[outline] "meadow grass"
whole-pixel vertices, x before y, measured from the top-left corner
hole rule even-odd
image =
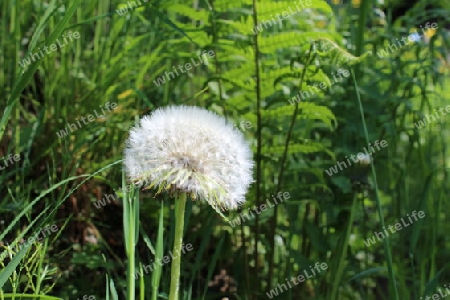
[[[143,115],[168,104],[186,104],[202,106],[225,116],[231,121],[249,120],[253,126],[244,132],[253,148],[256,167],[254,184],[243,210],[263,204],[266,198],[279,191],[289,191],[291,198],[233,228],[204,203],[186,201],[184,240],[194,245],[194,250],[182,256],[180,299],[263,299],[270,290],[320,260],[330,265],[326,272],[281,294],[279,299],[416,299],[430,295],[449,282],[448,198],[449,190],[449,116],[418,130],[413,123],[449,102],[448,51],[443,26],[426,42],[415,43],[382,59],[369,54],[360,62],[347,66],[356,75],[313,98],[290,105],[287,100],[295,91],[323,81],[335,66],[345,64],[340,57],[322,53],[304,36],[332,38],[340,47],[358,56],[381,49],[431,17],[445,16],[445,11],[434,10],[425,15],[416,9],[401,22],[366,26],[374,20],[371,1],[361,1],[360,9],[349,4],[331,5],[333,16],[327,24],[322,21],[327,11],[305,16],[264,31],[264,35],[241,34],[267,15],[283,9],[266,2],[238,2],[258,13],[252,15],[246,10],[222,11],[227,3],[148,2],[122,16],[115,11],[122,1],[51,0],[47,3],[26,0],[0,2],[0,87],[2,94],[0,128],[0,158],[20,153],[20,159],[0,172],[0,240],[4,246],[0,248],[0,299],[77,299],[89,294],[99,299],[165,299],[170,291],[171,269],[168,264],[134,280],[135,273],[170,251],[175,237],[175,206],[172,198],[149,191],[129,190],[122,168],[123,147],[130,127]],[[324,171],[365,144],[378,139],[386,139],[389,145],[384,153],[377,154],[366,174],[350,168],[328,179]],[[415,210],[425,210],[426,217],[369,248],[363,244],[367,237]],[[212,60],[162,85],[152,84],[160,75],[189,60],[208,48],[217,54]],[[61,139],[56,132],[107,103],[118,102],[118,108]],[[27,56],[54,43],[70,30],[79,32],[80,38],[22,68],[19,63]],[[62,230],[42,241],[19,248],[19,244],[52,223]],[[121,187],[125,192],[118,194],[118,201],[94,210],[92,204],[106,194],[112,194]],[[300,32],[296,40],[290,36],[274,38],[286,32]],[[225,214],[233,220],[240,212]]]

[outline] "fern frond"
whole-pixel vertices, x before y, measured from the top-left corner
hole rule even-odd
[[[294,14],[300,12],[307,12],[308,9],[316,9],[326,14],[332,14],[332,8],[328,5],[326,1],[315,0],[311,1],[311,5],[306,5],[302,6],[292,1],[291,2],[285,1],[275,2],[269,1],[271,2],[263,2],[259,3],[257,10],[258,14],[258,18],[267,17],[271,15],[275,16],[277,13],[281,15],[284,12],[290,14]]]
[[[254,1],[250,0],[215,0],[213,3],[213,7],[215,11],[220,12],[230,12],[234,10],[238,10],[242,8],[243,7],[250,7]]]
[[[370,53],[368,52],[359,57],[354,56],[344,49],[342,48],[330,39],[326,38],[321,38],[316,41],[318,47],[315,51],[321,55],[325,55],[330,57],[332,63],[339,65],[340,63],[344,63],[350,65],[350,66],[359,63],[364,60],[365,57]]]
[[[207,11],[203,10],[197,10],[193,8],[183,4],[173,3],[171,3],[166,7],[168,11],[187,17],[193,20],[200,21],[205,22],[203,23],[208,23],[209,15],[211,14]]]
[[[314,40],[318,40],[324,37],[331,39],[335,38],[334,34],[322,32],[283,32],[281,33],[274,33],[269,36],[262,36],[260,40],[260,49],[261,53],[269,54],[274,53],[278,50],[293,47],[298,47],[304,44],[311,44]]]
[[[308,102],[300,102],[298,105],[301,110],[301,113],[298,117],[302,119],[315,119],[319,120],[323,122],[331,129],[335,128],[336,118],[334,114],[331,110],[324,106],[318,105],[314,103]],[[278,118],[286,116],[292,116],[293,112],[293,105],[285,105],[272,109],[266,110],[262,112],[263,117],[274,117]]]

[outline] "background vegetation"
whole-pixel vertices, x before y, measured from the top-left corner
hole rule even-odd
[[[312,0],[312,5],[254,36],[253,27],[287,9],[294,2],[238,0],[190,1],[148,1],[122,15],[115,10],[128,4],[117,0],[85,1],[81,0],[7,1],[0,2],[0,83],[2,116],[0,126],[0,167],[10,155],[19,154],[21,158],[0,171],[0,258],[0,298],[26,299],[81,299],[85,295],[101,299],[125,299],[127,262],[123,224],[123,186],[121,159],[129,128],[142,116],[161,106],[185,104],[201,106],[224,116],[242,130],[254,149],[255,181],[242,210],[225,213],[230,220],[281,191],[290,193],[290,199],[233,228],[204,203],[188,202],[185,241],[195,248],[183,256],[181,290],[182,299],[267,299],[266,293],[318,262],[327,262],[328,270],[280,294],[277,299],[417,299],[437,292],[450,282],[449,262],[449,131],[450,116],[444,116],[418,130],[414,123],[449,103],[449,5],[447,0],[404,2],[392,0],[351,2]],[[154,191],[140,191],[140,233],[136,251],[138,267],[149,264],[157,253],[169,253],[173,238],[173,199],[154,195]],[[165,264],[160,273],[150,272],[137,281],[136,295],[141,299],[152,299],[152,289],[163,300],[169,291],[170,267]],[[325,171],[377,140],[385,140],[389,145],[373,155],[374,163],[368,167],[352,166],[330,177]],[[362,241],[416,210],[424,210],[426,217],[368,248]],[[429,23],[435,22],[440,26],[417,41],[380,58],[376,53]],[[214,58],[158,86],[154,81],[180,64],[197,60],[203,50],[215,52]],[[70,32],[79,32],[79,38],[22,68],[19,62]],[[117,104],[117,108],[60,139],[56,132],[104,107],[107,102]],[[332,79],[339,68],[352,73],[323,91],[292,105],[289,100],[300,92]],[[59,231],[23,247],[18,246],[48,225],[57,224]],[[96,202],[116,192],[115,201]]]

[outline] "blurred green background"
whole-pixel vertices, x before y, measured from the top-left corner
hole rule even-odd
[[[280,192],[289,192],[291,198],[233,227],[206,204],[188,201],[185,241],[194,247],[182,257],[181,299],[418,299],[445,291],[444,285],[450,284],[449,261],[449,165],[450,117],[438,111],[450,105],[449,86],[450,54],[450,4],[447,0],[409,1],[322,1],[180,0],[168,1],[4,0],[0,2],[0,105],[2,112],[0,126],[0,299],[94,299],[126,299],[126,258],[123,226],[122,155],[128,132],[135,122],[158,107],[183,104],[200,106],[223,116],[242,131],[254,150],[255,182],[247,195],[247,203],[236,212],[224,212],[231,221]],[[140,192],[140,234],[136,252],[137,266],[150,264],[154,257],[158,228],[163,229],[163,253],[170,252],[173,239],[173,199],[150,190]],[[389,144],[373,153],[371,165],[353,164],[330,176],[326,171],[378,140]],[[364,242],[414,211],[424,211],[425,217],[368,247]],[[297,277],[316,263],[327,263],[327,270],[283,292],[278,288],[293,276]],[[151,272],[136,281],[136,298],[151,299],[156,279]],[[168,298],[171,265],[165,264],[158,282],[158,299]],[[59,230],[33,242],[29,240],[47,226],[56,225]],[[192,68],[183,72],[177,66],[192,62]],[[300,99],[299,94],[306,91],[310,94]]]

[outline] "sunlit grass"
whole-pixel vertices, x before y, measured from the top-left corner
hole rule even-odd
[[[288,277],[297,275],[317,261],[329,263],[330,267],[325,274],[287,291],[278,298],[303,299],[381,299],[389,292],[394,300],[393,276],[397,287],[398,299],[416,299],[428,295],[450,281],[446,264],[449,260],[448,221],[449,168],[450,114],[418,131],[412,122],[449,103],[450,82],[445,39],[440,30],[428,33],[429,41],[406,47],[384,59],[372,55],[356,66],[358,88],[350,80],[304,102],[328,107],[336,117],[338,126],[333,132],[326,126],[299,113],[290,141],[306,152],[286,152],[285,174],[280,177],[282,155],[266,149],[284,148],[291,121],[293,105],[280,116],[272,111],[282,111],[293,86],[265,75],[291,64],[300,71],[309,43],[283,48],[274,53],[264,53],[260,59],[274,70],[260,70],[261,76],[276,92],[259,99],[261,117],[256,112],[257,94],[246,89],[256,76],[250,76],[241,82],[239,76],[254,57],[255,50],[236,52],[249,41],[236,32],[244,25],[229,27],[224,17],[237,22],[246,11],[226,12],[203,10],[201,14],[189,10],[182,16],[165,4],[158,11],[149,3],[121,17],[115,10],[123,1],[0,1],[0,88],[2,92],[0,128],[0,158],[20,153],[21,160],[0,172],[0,240],[13,248],[48,224],[66,224],[61,233],[41,244],[33,244],[4,260],[0,270],[0,299],[24,298],[47,299],[81,299],[82,295],[96,295],[98,299],[164,299],[170,291],[170,263],[134,280],[131,275],[169,252],[175,236],[175,207],[168,199],[154,195],[153,191],[139,191],[139,201],[127,202],[132,193],[118,195],[116,203],[97,210],[92,204],[100,196],[130,184],[122,180],[121,158],[128,129],[138,117],[166,104],[188,103],[210,108],[225,115],[232,122],[248,121],[253,125],[244,132],[256,149],[259,138],[262,153],[254,158],[261,163],[259,193],[252,189],[247,198],[247,209],[260,204],[275,191],[281,181],[281,189],[293,195],[276,210],[275,227],[271,227],[274,212],[270,210],[233,229],[207,206],[198,209],[188,201],[186,209],[186,241],[194,244],[194,251],[185,255],[181,268],[181,299],[208,299],[218,296],[233,299],[258,299]],[[397,24],[371,23],[372,7],[368,6],[366,25],[359,33],[354,20],[365,20],[358,14],[365,1],[332,1],[342,14],[338,21],[323,17],[317,20],[318,32],[337,29],[335,42],[354,54],[380,49],[417,28],[412,16],[402,28]],[[380,138],[390,142],[385,152],[375,155],[373,175],[368,178],[369,188],[359,194],[353,190],[347,172],[328,180],[323,171],[365,143]],[[158,88],[152,82],[157,77],[193,56],[202,48],[217,47],[217,61],[179,77]],[[381,218],[388,225],[418,208],[424,210],[427,217],[368,249],[361,241],[382,228]],[[80,38],[61,49],[44,56],[24,70],[18,64],[27,54],[52,43],[68,30],[80,32]],[[63,139],[57,138],[56,131],[90,113],[107,102],[117,102],[119,107],[103,119],[92,122]],[[317,74],[306,74],[311,85],[320,73],[330,74],[337,63],[325,56],[315,55],[313,65],[322,68]],[[223,269],[236,284],[236,291],[224,293],[213,285],[214,279]],[[35,292],[26,291],[19,270],[24,274],[31,265],[47,278],[32,277]],[[304,19],[286,23],[282,30],[306,30],[313,22]],[[225,72],[234,72],[235,86],[223,79]],[[203,3],[180,1],[180,5],[203,7]],[[203,12],[208,18],[192,22],[191,16],[202,17]],[[359,111],[357,95],[361,96],[363,110]],[[366,133],[360,120],[362,114],[365,118]],[[235,41],[224,44],[225,38]],[[179,29],[184,24],[191,29]],[[320,146],[323,152],[313,150]]]

